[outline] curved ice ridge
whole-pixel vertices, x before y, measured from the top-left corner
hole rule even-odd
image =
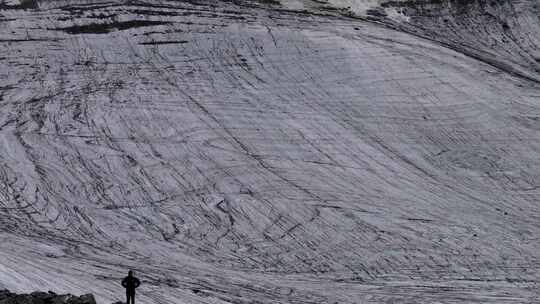
[[[540,13],[540,4],[535,0],[522,0],[518,1],[510,0],[416,0],[327,0],[311,6],[307,5],[303,7],[313,11],[323,10],[334,7],[341,9],[341,13],[349,16],[366,17],[371,20],[381,22],[394,28],[438,42],[453,49],[497,67],[505,71],[540,83]]]
[[[494,65],[507,71],[540,82],[540,17],[540,4],[534,0],[524,0],[520,1],[502,0],[497,1],[489,0],[464,1],[460,0],[446,0],[442,1],[388,1],[381,5],[387,8],[391,7],[398,8],[411,21],[406,23],[401,22],[395,23],[396,27],[442,42],[458,50]]]

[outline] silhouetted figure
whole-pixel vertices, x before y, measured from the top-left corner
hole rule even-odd
[[[126,288],[126,304],[130,304],[130,300],[131,300],[131,304],[135,304],[135,289],[140,285],[140,281],[135,277],[133,275],[133,271],[129,270],[127,278],[126,276],[122,281],[122,286]]]

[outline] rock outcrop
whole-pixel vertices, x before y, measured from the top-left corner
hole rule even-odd
[[[86,294],[79,296],[68,294],[57,294],[51,291],[45,292],[41,292],[37,291],[29,294],[19,294],[13,293],[8,290],[0,290],[0,304],[96,304],[93,294]]]

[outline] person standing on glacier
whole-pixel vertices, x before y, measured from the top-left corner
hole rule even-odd
[[[137,278],[133,276],[133,271],[129,270],[128,275],[128,276],[123,279],[121,283],[122,285],[126,290],[126,304],[130,304],[130,300],[131,300],[131,304],[135,304],[135,290],[139,285],[140,287],[140,282]]]

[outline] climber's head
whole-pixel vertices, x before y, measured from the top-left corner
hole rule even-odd
[[[131,276],[129,277],[133,276],[133,271],[131,270],[128,271],[128,276]]]

